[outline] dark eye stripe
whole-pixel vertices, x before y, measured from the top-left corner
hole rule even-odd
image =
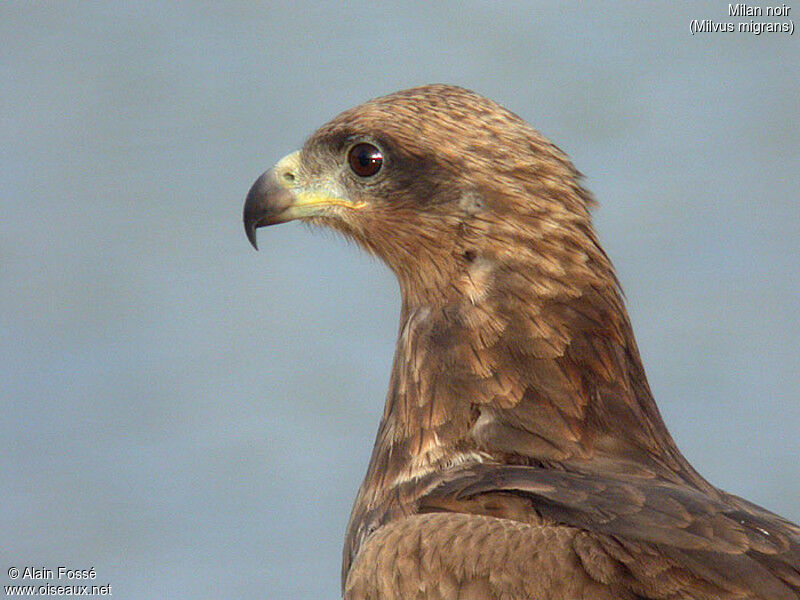
[[[351,169],[357,175],[364,178],[373,176],[379,172],[382,167],[383,159],[381,151],[374,145],[367,143],[360,143],[353,146],[348,153],[348,161]]]

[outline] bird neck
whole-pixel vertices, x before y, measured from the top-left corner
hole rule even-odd
[[[684,483],[712,493],[714,489],[697,474],[677,449],[652,398],[630,325],[610,264],[602,285],[592,280],[577,289],[559,289],[554,283],[539,289],[517,270],[490,269],[486,263],[472,273],[470,285],[444,303],[415,303],[404,297],[400,329],[386,403],[367,474],[354,504],[345,549],[345,566],[368,531],[393,512],[412,513],[415,500],[426,491],[426,482],[444,470],[476,463],[532,465],[618,477],[640,476]]]
[[[369,485],[373,495],[370,505],[385,491],[455,464],[474,461],[552,465],[575,470],[595,470],[685,481],[704,487],[704,483],[676,448],[653,400],[631,328],[610,264],[603,254],[591,270],[601,276],[580,278],[565,271],[562,283],[535,276],[536,270],[503,270],[490,260],[473,265],[443,304],[420,303],[404,298],[399,336],[387,400],[365,485]]]

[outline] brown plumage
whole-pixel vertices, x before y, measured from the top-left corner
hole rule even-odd
[[[397,274],[402,294],[400,330],[386,403],[368,471],[355,502],[345,542],[342,593],[349,600],[436,599],[787,599],[800,599],[800,527],[707,483],[676,449],[651,395],[612,265],[599,245],[589,217],[593,202],[567,156],[518,117],[493,102],[461,88],[435,85],[395,93],[346,111],[312,135],[300,152],[289,156],[256,181],[245,204],[245,228],[253,243],[257,227],[298,218],[337,229],[382,259]]]

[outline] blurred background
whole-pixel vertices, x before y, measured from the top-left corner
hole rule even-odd
[[[241,224],[242,201],[252,181],[330,117],[371,97],[427,82],[448,82],[474,89],[521,115],[570,154],[600,202],[595,224],[618,270],[652,387],[669,428],[689,460],[713,483],[800,522],[800,206],[800,34],[689,34],[690,19],[727,20],[727,3],[489,3],[292,3],[3,3],[0,9],[0,157],[0,407],[0,581],[10,566],[94,568],[117,598],[338,598],[341,543],[352,500],[364,473],[383,404],[397,328],[399,294],[389,270],[335,235],[295,223],[260,231],[260,253],[248,246]]]

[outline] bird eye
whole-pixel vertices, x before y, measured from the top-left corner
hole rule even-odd
[[[364,178],[376,175],[381,169],[383,160],[383,156],[380,150],[374,145],[367,143],[360,143],[353,146],[348,153],[348,161],[351,169],[357,175]]]

